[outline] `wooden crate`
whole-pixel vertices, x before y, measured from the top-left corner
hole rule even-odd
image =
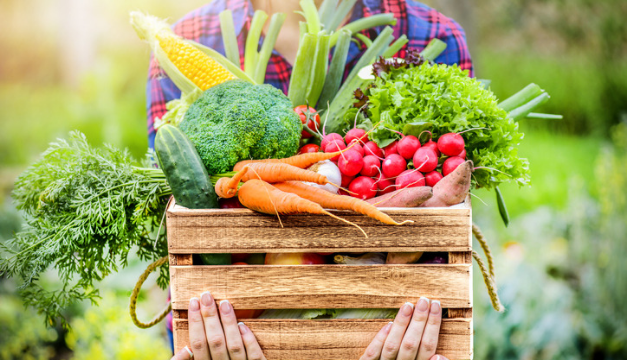
[[[174,345],[176,351],[189,344],[187,313],[190,298],[209,290],[217,301],[228,299],[236,309],[341,308],[399,308],[407,301],[415,302],[422,296],[440,300],[446,315],[443,320],[437,352],[451,359],[472,359],[473,338],[472,315],[472,267],[471,258],[472,214],[469,200],[462,204],[449,208],[391,208],[382,210],[397,220],[415,220],[411,225],[389,226],[355,213],[340,211],[333,212],[361,226],[370,237],[366,238],[355,228],[330,217],[307,215],[281,216],[283,229],[275,216],[262,215],[246,209],[221,209],[191,210],[172,204],[167,213],[168,246],[170,255],[171,297],[174,314]],[[389,320],[275,320],[249,319],[244,321],[255,334],[268,359],[358,359],[375,335]],[[291,266],[287,265],[210,266],[192,264],[192,253],[278,253],[301,252],[415,252],[449,252],[449,264],[374,265],[370,266],[328,265]]]

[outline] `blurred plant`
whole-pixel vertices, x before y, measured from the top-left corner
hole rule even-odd
[[[73,359],[80,360],[84,359],[95,360],[101,359],[138,360],[144,359],[149,360],[167,359],[172,356],[161,325],[150,329],[139,329],[135,327],[128,317],[128,298],[116,295],[112,292],[107,292],[103,296],[99,307],[90,307],[81,318],[75,318],[71,323],[72,328],[65,338],[68,345],[74,352]]]

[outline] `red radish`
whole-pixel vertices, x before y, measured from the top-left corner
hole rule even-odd
[[[354,179],[349,186],[349,190],[353,193],[351,196],[364,200],[371,198],[375,196],[377,192],[377,185],[374,179],[365,176],[361,176]]]
[[[393,141],[392,143],[385,147],[383,148],[385,156],[387,156],[393,154],[398,154],[397,147],[398,141]]]
[[[455,133],[448,133],[443,135],[438,139],[437,144],[438,148],[442,154],[449,156],[456,156],[460,154],[464,150],[465,144],[463,137],[459,134]]]
[[[398,143],[396,148],[399,155],[406,159],[411,159],[414,155],[414,154],[421,146],[419,141],[414,135],[409,135],[402,138]]]
[[[430,172],[425,174],[426,184],[427,186],[432,187],[440,181],[443,177],[443,175],[436,171],[432,171]]]
[[[323,148],[325,153],[335,152],[340,151],[346,149],[346,146],[343,141],[339,140],[331,140],[331,141],[327,143],[325,147]],[[340,155],[338,153],[338,155],[330,159],[332,161],[337,161]]]
[[[456,155],[464,159],[466,159],[466,149],[465,149],[458,155]]]
[[[346,133],[345,137],[346,143],[350,143],[354,140],[357,140],[364,143],[368,142],[368,137],[365,130],[357,128],[353,128]]]
[[[462,158],[458,156],[454,156],[447,158],[444,162],[442,168],[442,172],[444,176],[446,176],[452,172],[461,164],[465,162],[466,161]]]
[[[234,264],[238,262],[245,262],[249,255],[248,253],[233,253],[231,256],[231,260],[233,263]]]
[[[381,161],[376,156],[372,155],[368,155],[363,158],[363,163],[364,163],[363,167],[361,171],[361,175],[372,177],[375,177],[379,172],[380,167],[381,169]]]
[[[348,176],[354,176],[358,174],[362,169],[364,164],[363,157],[356,151],[351,149],[342,153],[339,157],[338,163],[338,167],[341,173]]]
[[[374,141],[369,141],[363,146],[365,154],[366,155],[373,155],[379,158],[383,158],[383,152],[379,147]]]
[[[364,149],[361,144],[358,140],[354,140],[351,142],[346,146],[351,148],[351,150],[357,151],[363,157],[365,154]],[[354,143],[356,144],[353,144]]]
[[[430,148],[421,147],[417,150],[413,157],[413,163],[415,168],[421,172],[425,173],[435,170],[438,164],[438,157],[436,153]]]
[[[392,192],[396,190],[395,184],[392,180],[387,178],[382,174],[382,173],[378,175],[376,182],[378,189],[380,190],[382,194],[386,194]]]
[[[321,142],[320,149],[324,150],[326,146],[330,141],[334,140],[338,140],[342,142],[344,142],[344,141],[343,137],[339,134],[335,133],[330,133],[325,136]]]
[[[433,149],[436,153],[439,158],[441,155],[440,151],[438,148],[437,143],[431,140],[426,143],[422,145],[422,148],[429,148]]]
[[[234,197],[230,198],[220,198],[219,201],[219,208],[223,209],[228,208],[244,208],[244,206],[242,205],[237,197]]]
[[[393,178],[401,174],[405,169],[406,171],[407,164],[404,158],[398,154],[391,154],[386,157],[383,162],[382,166],[382,170],[384,175],[389,178]]]
[[[247,263],[243,262],[235,262],[230,265],[248,265]]]
[[[320,147],[318,145],[314,144],[307,144],[300,148],[300,149],[298,153],[300,154],[311,153],[315,153],[320,151]]]
[[[347,188],[354,178],[354,176],[348,176],[344,174],[341,174],[341,187],[346,188]],[[346,194],[348,194],[347,192]]]
[[[406,170],[402,173],[396,179],[395,184],[397,189],[401,189],[409,187],[414,187],[425,186],[425,179],[422,173],[418,171],[414,170]]]
[[[315,253],[275,253],[273,254],[270,253],[266,254],[265,263],[267,265],[303,265],[324,264],[324,257],[321,256]]]

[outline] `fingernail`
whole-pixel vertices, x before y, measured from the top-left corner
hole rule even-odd
[[[391,328],[393,324],[393,322],[389,322],[386,326],[385,329],[386,333],[387,331],[388,333]]]
[[[431,303],[431,314],[438,314],[440,311],[441,313],[441,306],[440,301],[436,300],[433,300]]]
[[[207,291],[201,294],[201,301],[204,306],[211,306],[213,303],[213,299],[209,291]]]
[[[226,314],[230,313],[230,312],[232,309],[232,307],[229,301],[227,300],[221,300],[220,303],[220,309],[221,313]]]
[[[411,316],[412,312],[413,314],[414,305],[410,302],[406,302],[403,306],[401,310],[401,313],[405,316]]]
[[[184,349],[189,355],[190,360],[192,357],[193,359],[193,354],[191,350],[190,350],[188,346],[185,346]]]
[[[242,322],[238,322],[238,326],[239,330],[242,335],[246,333],[247,331],[247,326]]]
[[[190,301],[189,310],[196,311],[200,309],[200,306],[199,299],[194,297]]]
[[[429,299],[425,297],[421,297],[418,302],[416,307],[418,311],[424,312],[428,310],[429,306]]]

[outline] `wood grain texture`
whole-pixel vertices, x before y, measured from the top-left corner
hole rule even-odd
[[[176,266],[174,265],[183,266],[187,265],[188,266],[193,265],[193,258],[191,254],[169,254],[169,260],[170,266]]]
[[[413,223],[400,226],[386,225],[368,217],[348,211],[332,211],[333,213],[361,226],[369,237],[365,238],[358,229],[331,217],[322,215],[303,215],[281,216],[282,229],[276,217],[257,213],[247,209],[211,209],[191,210],[172,204],[167,213],[167,224],[169,252],[182,254],[199,253],[252,253],[279,252],[364,252],[471,251],[471,208],[463,206],[456,208],[383,208],[382,210],[397,220],[413,220]]]
[[[472,252],[449,252],[449,264],[471,264],[470,271],[471,272],[469,281],[470,281],[469,287],[471,293],[470,297],[472,298]],[[472,318],[472,308],[464,308],[460,309],[448,309],[448,318]]]
[[[251,319],[245,322],[256,336],[268,360],[286,359],[293,360],[319,360],[330,359],[355,360],[359,358],[376,333],[390,320],[272,320]],[[472,359],[472,319],[443,319],[438,346],[437,353],[452,360],[463,359]],[[176,351],[189,344],[188,320],[174,319],[174,343]]]
[[[422,296],[440,300],[444,308],[465,308],[472,307],[471,264],[452,265],[448,264],[434,265],[382,265],[360,266],[336,265],[298,265],[294,266],[282,265],[216,266],[174,266],[170,268],[171,280],[171,291],[173,308],[178,310],[187,309],[190,297],[198,296],[203,292],[209,290],[218,301],[228,299],[236,309],[336,308],[398,308],[407,301],[415,302]]]

